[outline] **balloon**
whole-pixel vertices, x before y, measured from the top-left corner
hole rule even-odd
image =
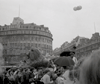
[[[74,7],[73,10],[76,11],[83,9],[82,8],[82,6],[76,6],[78,7]]]

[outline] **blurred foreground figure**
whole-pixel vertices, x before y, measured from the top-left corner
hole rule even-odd
[[[86,58],[82,64],[80,71],[80,75],[79,80],[80,84],[100,84],[100,48],[99,50],[92,52],[90,56]]]

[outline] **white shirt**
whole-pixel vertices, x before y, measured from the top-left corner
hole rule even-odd
[[[50,76],[47,74],[45,74],[41,79],[41,81],[45,84],[50,84]]]
[[[75,81],[71,81],[69,77],[69,70],[65,71],[65,72],[62,76],[65,78],[64,83],[65,84],[73,84],[74,82]]]
[[[77,62],[77,58],[75,57],[73,57],[73,60],[76,65]]]
[[[56,82],[58,84],[64,84],[64,78],[61,77],[57,77]]]

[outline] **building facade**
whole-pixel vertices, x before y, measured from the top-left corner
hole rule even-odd
[[[55,56],[59,56],[61,52],[61,48],[55,48],[53,51],[53,55]]]
[[[95,32],[97,33],[92,34],[92,37],[90,39],[84,40],[86,41],[81,44],[81,46],[80,44],[76,50],[76,56],[78,59],[83,56],[87,56],[91,54],[91,52],[92,52],[100,48],[100,37],[99,33]]]
[[[19,59],[20,61],[22,57],[21,56],[20,58],[21,54],[26,53],[28,53],[30,49],[34,49],[34,48],[38,49],[44,56],[47,53],[52,54],[52,41],[53,41],[51,32],[49,31],[48,27],[44,27],[44,25],[37,25],[33,23],[29,23],[25,24],[23,20],[21,18],[17,17],[15,18],[14,18],[13,22],[9,25],[0,26],[0,40],[4,47],[4,56],[7,63],[15,63],[19,62]]]
[[[55,50],[57,51],[54,51],[54,54],[60,55],[60,53],[64,51],[73,50],[73,47],[76,46],[76,49],[74,49],[75,53],[75,55],[78,59],[82,57],[83,56],[87,56],[91,54],[91,52],[92,52],[100,48],[100,37],[99,33],[95,32],[97,33],[92,34],[92,36],[89,40],[89,38],[81,37],[78,36],[75,38],[69,43],[67,43],[65,41],[64,45],[66,43],[66,46],[63,46],[63,49],[62,46],[58,49],[60,51]]]
[[[86,38],[82,37],[78,36],[75,38],[69,43],[67,41],[62,44],[60,48],[54,50],[54,54],[57,55],[61,55],[59,54],[65,51],[75,50],[74,47],[77,47],[77,49],[79,45],[81,45],[84,40],[88,38]]]

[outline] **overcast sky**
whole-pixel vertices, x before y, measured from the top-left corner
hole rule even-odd
[[[12,23],[14,17],[18,17],[19,13],[19,4],[20,6],[20,16],[24,21],[24,23],[34,23],[38,25],[40,25],[44,24],[44,26],[48,27],[51,32],[53,35],[53,49],[57,47],[59,47],[66,41],[70,42],[72,39],[79,35],[79,36],[91,38],[92,35],[95,31],[95,29],[96,27],[96,31],[98,32],[100,32],[100,0],[0,0],[0,25],[4,25],[5,24],[10,25],[8,24]],[[74,7],[79,5],[83,6],[81,7],[83,8],[79,11],[74,11],[73,8]],[[94,24],[95,22],[95,27],[94,29]]]

